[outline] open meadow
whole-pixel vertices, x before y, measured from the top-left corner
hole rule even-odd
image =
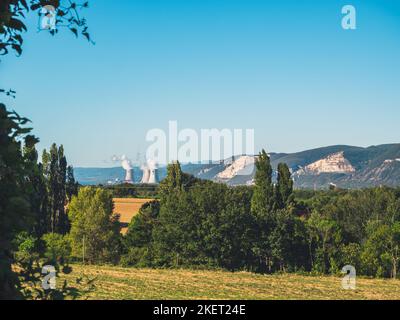
[[[128,198],[114,198],[114,213],[120,215],[120,221],[123,227],[121,229],[121,233],[125,234],[127,231],[127,226],[131,221],[134,216],[138,214],[140,209],[142,205],[155,199]]]
[[[223,271],[171,270],[139,269],[104,266],[91,266],[73,265],[73,273],[67,276],[70,285],[73,285],[75,279],[83,274],[91,278],[95,278],[96,290],[82,298],[86,299],[129,300],[154,300],[159,299],[164,300],[175,299],[179,300],[190,299],[199,300],[203,299],[208,300],[275,300],[320,299],[324,300],[337,299],[373,299],[400,299],[400,280],[371,279],[357,278],[357,290],[342,290],[340,277],[324,276],[304,276],[291,274],[277,275],[262,275],[245,272],[232,273]]]

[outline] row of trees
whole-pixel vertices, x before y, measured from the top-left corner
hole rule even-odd
[[[179,163],[170,164],[166,178],[160,185],[159,200],[146,204],[131,223],[124,241],[124,250],[121,262],[125,265],[163,267],[220,267],[232,270],[246,270],[263,273],[300,271],[337,274],[347,264],[355,266],[359,274],[383,277],[396,277],[399,264],[400,232],[400,191],[383,187],[379,188],[351,191],[341,190],[319,191],[293,191],[293,184],[288,167],[284,164],[279,164],[277,183],[272,182],[272,169],[268,155],[263,151],[259,156],[256,165],[255,186],[233,187],[197,179],[182,172]]]
[[[39,139],[29,134],[31,129],[24,127],[30,120],[20,117],[17,113],[8,111],[4,105],[0,103],[0,227],[0,298],[17,296],[20,292],[18,277],[12,270],[12,265],[20,263],[26,266],[30,265],[32,270],[32,262],[36,256],[32,253],[41,251],[38,239],[48,239],[47,234],[57,232],[61,237],[69,232],[69,225],[66,212],[67,203],[78,192],[78,185],[75,181],[72,167],[68,166],[62,146],[52,145],[49,152],[43,151],[42,163],[38,161],[38,155],[35,146]]]
[[[27,157],[32,164],[32,173],[30,179],[32,182],[33,191],[31,203],[32,207],[38,215],[34,229],[36,236],[40,237],[47,232],[65,234],[69,231],[69,226],[66,211],[66,204],[71,201],[73,195],[76,195],[78,191],[78,184],[75,180],[72,166],[68,166],[63,146],[58,147],[54,143],[48,152],[44,150],[42,156],[42,162],[38,162],[38,156],[35,148],[24,148],[24,156]]]
[[[272,170],[268,155],[263,150],[256,163],[255,187],[229,187],[225,185],[196,179],[182,172],[179,163],[170,164],[167,176],[160,186],[160,202],[153,202],[143,207],[140,213],[131,223],[125,241],[127,253],[123,258],[123,264],[159,266],[169,267],[174,266],[193,266],[197,265],[226,268],[232,270],[249,270],[259,272],[292,271],[307,267],[308,248],[304,230],[304,225],[294,212],[293,184],[288,166],[284,164],[279,165],[276,186],[272,182]]]

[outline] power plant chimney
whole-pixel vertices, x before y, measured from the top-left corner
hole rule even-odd
[[[132,174],[132,169],[128,170],[126,170],[126,174],[125,181],[127,183],[133,183]]]
[[[151,184],[155,184],[158,183],[157,170],[157,165],[155,161],[153,160],[149,160],[148,163],[148,167],[150,171],[149,183]]]
[[[121,157],[122,165],[122,166],[125,171],[126,169],[126,174],[124,182],[132,184],[133,182],[132,167],[131,162],[125,155]]]
[[[156,170],[157,169],[151,169],[150,172],[149,182],[147,183],[151,184],[155,184],[157,183]]]
[[[149,168],[145,165],[144,165],[141,167],[143,174],[141,181],[142,184],[146,184],[149,183],[150,176],[150,172]]]
[[[157,165],[154,160],[150,160],[146,162],[148,163],[147,164],[142,166],[143,176],[141,182],[141,183],[146,184],[154,184],[158,183],[158,174]]]

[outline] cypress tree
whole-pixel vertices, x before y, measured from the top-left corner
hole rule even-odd
[[[34,216],[34,221],[31,231],[39,238],[48,231],[48,208],[47,187],[45,178],[43,174],[43,165],[38,162],[38,154],[35,146],[29,146],[25,145],[23,150],[26,166],[28,170],[27,180],[29,181],[31,189],[30,198],[30,205],[32,213]]]
[[[43,167],[43,171],[46,176],[47,181],[49,221],[50,223],[49,231],[64,234],[68,233],[68,219],[65,212],[66,198],[67,165],[66,158],[64,154],[64,149],[62,145],[58,148],[56,144],[53,144],[48,153],[45,149],[42,157]]]
[[[251,210],[253,214],[260,217],[264,217],[272,212],[273,207],[274,203],[274,193],[272,181],[272,168],[270,163],[270,159],[265,150],[262,150],[258,157],[255,164],[256,168],[255,179],[255,183],[253,196],[251,202]]]
[[[168,265],[179,264],[179,255],[181,252],[183,232],[181,227],[181,222],[183,215],[180,204],[184,196],[183,192],[182,177],[182,173],[179,161],[168,165],[166,178],[160,183],[160,209],[159,222],[154,231],[154,246],[156,263],[160,265]]]
[[[274,228],[274,219],[273,215],[274,201],[274,190],[272,182],[272,168],[270,163],[270,159],[265,150],[262,150],[258,157],[255,164],[256,166],[255,183],[254,190],[251,202],[251,211],[255,218],[257,226],[255,230],[254,238],[256,239],[253,249],[254,254],[258,259],[260,272],[271,272],[272,268],[272,262],[271,247],[269,237]]]
[[[275,187],[275,191],[276,205],[277,209],[281,209],[285,208],[292,199],[293,189],[293,180],[291,179],[291,175],[290,171],[288,167],[285,163],[279,163],[278,168],[277,183]]]
[[[73,196],[76,196],[78,193],[78,184],[75,180],[73,167],[72,166],[68,166],[67,169],[66,188],[66,193],[67,201],[70,202],[71,202]]]

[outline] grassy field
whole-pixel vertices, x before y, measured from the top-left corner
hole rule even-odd
[[[120,215],[120,222],[125,225],[129,224],[134,216],[137,214],[144,203],[152,201],[153,199],[128,198],[127,198],[114,198],[114,213],[116,213]],[[125,227],[120,231],[124,234],[127,232],[127,228]]]
[[[126,300],[157,299],[165,300],[172,299],[217,299],[228,300],[232,299],[257,300],[280,299],[400,299],[400,280],[357,279],[357,290],[343,290],[341,286],[341,278],[291,275],[278,275],[266,276],[243,272],[233,273],[218,271],[170,270],[132,269],[127,268],[73,265],[74,272],[66,277],[71,285],[78,276],[82,274],[91,277],[96,277],[96,291],[83,298],[94,299]]]

